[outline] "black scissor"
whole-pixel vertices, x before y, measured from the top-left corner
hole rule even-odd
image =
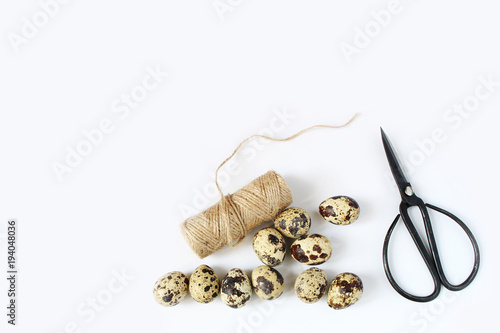
[[[393,149],[384,131],[381,128],[382,140],[388,161],[402,198],[399,208],[399,213],[391,225],[386,235],[383,247],[383,262],[386,275],[389,281],[395,290],[404,297],[413,301],[422,302],[427,302],[436,298],[439,294],[442,286],[452,291],[458,291],[463,289],[469,285],[475,277],[479,269],[480,257],[478,245],[470,229],[457,217],[451,213],[443,209],[426,203],[414,194],[411,184],[406,179],[398,162]],[[403,221],[431,274],[434,284],[434,290],[429,296],[419,296],[413,295],[407,292],[400,287],[395,280],[389,268],[388,255],[388,246],[391,235],[401,216]],[[451,284],[445,276],[439,255],[428,211],[428,208],[445,215],[455,221],[466,233],[472,245],[474,253],[474,263],[472,271],[465,281],[457,285]],[[423,219],[429,250],[427,250],[410,217],[408,211],[410,207],[418,207],[421,213]]]

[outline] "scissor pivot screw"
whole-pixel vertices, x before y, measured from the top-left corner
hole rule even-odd
[[[414,193],[411,187],[412,186],[408,186],[404,189],[406,190],[404,191],[407,196],[412,196]]]

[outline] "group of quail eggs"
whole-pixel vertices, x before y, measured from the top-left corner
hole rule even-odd
[[[190,278],[181,272],[175,271],[164,275],[155,283],[153,294],[158,303],[167,307],[176,305],[189,293],[197,302],[208,303],[214,300],[220,293],[223,303],[233,308],[242,308],[250,299],[253,291],[259,297],[265,300],[277,299],[283,293],[285,285],[283,277],[274,267],[281,265],[285,259],[286,251],[285,237],[295,239],[290,248],[291,255],[297,262],[308,265],[321,265],[332,256],[332,246],[327,237],[317,234],[307,234],[312,223],[309,215],[303,208],[291,207],[280,212],[274,220],[274,227],[269,227],[259,230],[253,238],[253,248],[259,259],[265,264],[254,269],[250,279],[244,271],[238,268],[230,269],[221,282],[211,267],[202,265],[195,269]],[[363,286],[361,279],[355,274],[346,272],[335,276],[328,289],[327,304],[333,309],[344,309],[355,303],[362,296]],[[314,303],[320,300],[327,291],[328,283],[325,271],[314,266],[302,272],[295,281],[295,292],[298,298],[305,303]],[[358,218],[360,210],[356,200],[346,196],[335,196],[327,199],[320,204],[319,211],[324,219],[336,225],[347,225],[352,223]]]

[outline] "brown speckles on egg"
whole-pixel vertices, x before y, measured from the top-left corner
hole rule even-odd
[[[342,309],[346,308],[350,306],[359,300],[362,295],[363,291],[363,285],[361,279],[356,275],[348,272],[337,275],[330,285],[328,292],[327,301],[328,305],[334,309]]]
[[[268,242],[273,245],[275,245],[279,244],[280,240],[278,237],[272,234],[269,234],[268,237]]]
[[[306,270],[299,275],[296,280],[295,285],[295,292],[298,298],[302,301],[306,303],[314,303],[318,301],[322,298],[326,291],[327,285],[328,285],[326,273],[322,270],[318,268],[314,267]]]
[[[177,305],[187,294],[189,284],[189,280],[187,276],[181,272],[175,271],[166,274],[159,279],[155,284],[153,292],[154,297],[157,302],[162,305],[169,307]]]
[[[308,213],[304,209],[296,207],[292,207],[284,210],[278,214],[274,221],[274,225],[276,229],[280,231],[285,237],[294,238],[304,235],[308,232],[311,224],[311,219]]]
[[[275,269],[271,267],[267,266],[259,266],[253,270],[251,280],[252,278],[252,283],[255,293],[261,298],[265,300],[272,300],[277,298],[283,293],[285,285],[284,280],[281,274]]]
[[[235,268],[230,270],[222,280],[221,291],[221,298],[224,303],[232,308],[240,308],[244,306],[250,299],[252,294],[252,289],[251,282],[249,278],[243,270]]]
[[[220,283],[218,278],[213,269],[206,265],[202,265],[196,268],[191,277],[191,282],[189,286],[189,291],[191,295],[197,302],[202,303],[208,303],[214,300],[218,296],[220,289]]]
[[[263,276],[259,276],[256,280],[259,288],[265,295],[271,295],[274,290],[274,284]]]
[[[294,259],[295,259],[299,262],[303,263],[307,263],[309,260],[309,256],[306,255],[300,244],[293,244],[291,247],[291,253]]]
[[[277,230],[273,228],[265,228],[258,231],[255,235],[253,241],[253,247],[256,254],[261,261],[265,264],[271,266],[277,266],[281,265],[284,259],[286,252],[286,245],[284,237]]]
[[[325,236],[317,234],[311,234],[302,236],[295,240],[291,246],[291,254],[294,259],[299,262],[309,265],[318,265],[323,263],[327,261],[330,257],[332,253],[332,246],[329,240]]]
[[[336,196],[327,199],[320,204],[319,209],[320,214],[322,215],[324,219],[334,224],[341,225],[347,225],[352,223],[357,220],[359,216],[360,210],[358,203],[353,199],[349,197],[345,196]]]

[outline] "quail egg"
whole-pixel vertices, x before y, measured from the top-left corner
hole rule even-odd
[[[295,282],[295,292],[298,298],[305,303],[314,303],[320,300],[326,292],[328,284],[327,279],[326,273],[321,269],[315,267],[306,270],[300,274],[297,278]]]
[[[275,269],[271,267],[267,266],[259,266],[253,270],[251,278],[254,290],[257,296],[265,300],[272,300],[277,298],[283,293],[285,285],[284,280],[281,274]]]
[[[201,265],[197,267],[191,276],[189,287],[189,291],[191,295],[197,302],[204,303],[208,303],[212,301],[219,295],[220,287],[220,283],[218,278],[213,269],[206,265]]]
[[[178,271],[174,271],[166,274],[159,278],[157,282],[155,283],[153,293],[155,300],[160,304],[164,306],[169,307],[177,305],[186,295],[188,291],[189,281],[188,277],[183,273]]]
[[[284,237],[275,228],[270,227],[259,230],[255,235],[253,241],[253,247],[256,254],[261,261],[265,264],[271,266],[277,266],[281,265],[284,259],[286,251],[286,245]]]
[[[360,208],[357,202],[353,199],[349,197],[345,196],[336,196],[327,199],[321,203],[319,207],[319,211],[323,218],[328,221],[334,224],[341,225],[347,225],[353,223],[359,216],[360,212]]]
[[[235,268],[230,270],[222,280],[221,287],[221,296],[223,303],[227,305],[232,308],[240,308],[244,306],[250,299],[252,294],[252,287],[250,279],[244,271],[238,268]]]
[[[350,306],[359,300],[362,295],[363,291],[363,285],[361,279],[356,275],[348,272],[337,275],[330,285],[328,292],[327,298],[327,302],[330,307],[334,309],[342,309],[346,308]]]
[[[310,216],[304,209],[296,207],[292,207],[284,210],[277,215],[274,221],[274,227],[278,230],[285,236],[291,238],[296,238],[303,235],[307,234],[309,230],[311,224],[311,220]]]
[[[309,265],[317,265],[321,264],[325,262],[331,257],[332,253],[332,247],[331,243],[325,236],[317,234],[309,234],[300,237],[292,243],[291,248],[291,254],[294,259],[299,262]]]

